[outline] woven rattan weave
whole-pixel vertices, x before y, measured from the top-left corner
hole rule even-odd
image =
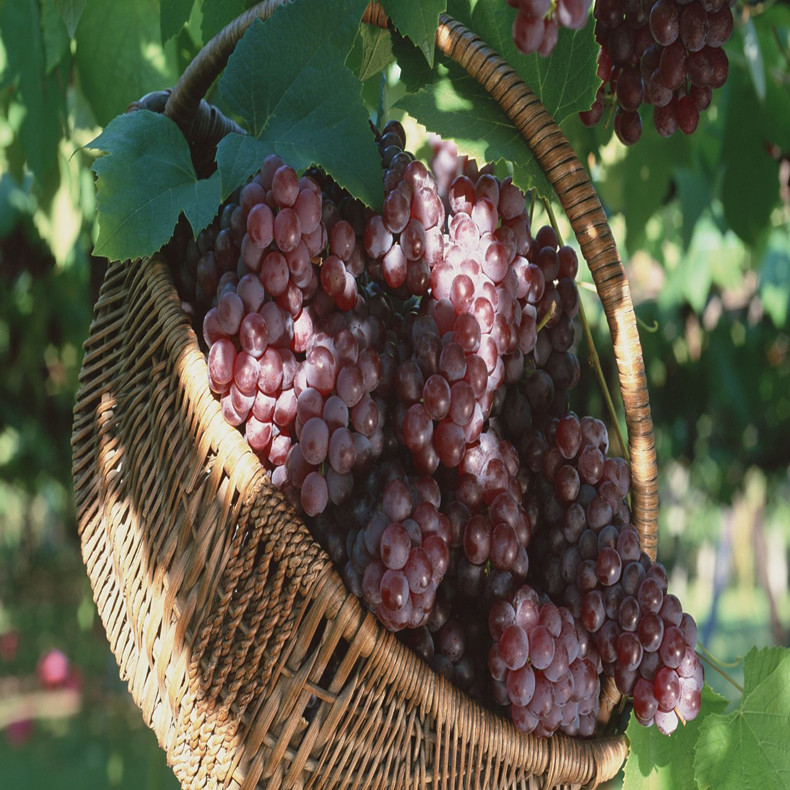
[[[111,264],[86,344],[73,431],[73,474],[82,549],[96,604],[124,679],[183,787],[530,788],[594,784],[616,774],[628,750],[622,735],[582,741],[559,735],[545,741],[518,733],[509,722],[475,705],[386,632],[347,590],[329,560],[269,480],[241,435],[227,424],[207,386],[206,364],[162,259]],[[574,229],[605,306],[618,361],[632,457],[635,520],[650,553],[655,551],[655,460],[642,357],[625,276],[599,201],[567,141],[531,92],[493,52],[451,19],[443,18],[436,42],[441,50],[467,68],[505,108],[543,165]],[[196,60],[168,98],[166,112],[193,132],[204,84],[221,70],[234,44],[255,15],[266,18],[279,3],[267,1],[228,29]],[[601,708],[607,716],[618,697],[607,684]],[[379,7],[372,6],[367,21],[387,24]],[[202,143],[209,147],[218,140],[214,118],[210,138]]]

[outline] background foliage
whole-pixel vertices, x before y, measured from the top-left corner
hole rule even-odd
[[[528,153],[475,83],[434,53],[432,30],[445,5],[504,54],[550,107],[593,177],[627,265],[641,331],[658,444],[661,499],[659,553],[670,570],[670,586],[699,621],[702,642],[723,660],[735,660],[753,645],[787,645],[790,604],[788,585],[790,466],[790,7],[786,2],[736,3],[736,32],[726,47],[731,73],[692,137],[658,138],[647,117],[639,144],[626,150],[613,138],[611,124],[588,130],[575,117],[595,91],[592,31],[563,35],[551,62],[517,55],[509,38],[513,10],[502,0],[390,0],[384,3],[401,36],[336,24],[362,11],[364,1],[322,5],[321,25],[303,32],[311,47],[329,30],[325,76],[310,68],[307,45],[279,53],[275,77],[259,97],[263,103],[276,91],[287,107],[289,72],[317,108],[297,145],[280,152],[300,165],[309,164],[308,146],[324,141],[323,156],[335,156],[337,139],[326,135],[329,108],[317,105],[328,78],[344,73],[339,96],[362,117],[399,116],[425,153],[428,129],[453,138],[478,160],[510,159],[517,182],[548,192]],[[180,183],[143,165],[151,146],[129,148],[129,126],[112,120],[142,94],[172,85],[203,43],[251,3],[229,0],[0,0],[0,433],[0,726],[14,720],[27,697],[37,658],[52,646],[64,650],[82,677],[80,712],[59,711],[0,737],[0,762],[7,787],[174,787],[174,778],[127,694],[97,619],[79,555],[71,496],[69,437],[82,347],[104,266],[96,252],[122,257],[149,252],[165,242],[182,209],[196,229],[259,158],[259,140],[227,141],[225,164],[214,181],[198,179],[187,160],[173,170]],[[709,669],[707,679],[724,700],[710,699],[709,737],[728,731],[723,718],[749,716],[766,680],[787,675],[785,654],[758,652],[750,660],[744,697]],[[285,114],[250,117],[252,105],[234,96],[250,68],[267,69],[253,48],[240,51],[210,98],[272,143],[282,138]],[[651,758],[629,763],[631,787],[652,770],[658,786],[680,787],[670,770],[652,730],[639,754]],[[126,228],[113,235],[111,213],[124,195],[133,209],[153,183],[159,199],[140,223],[133,248]],[[616,391],[613,360],[594,294],[582,294],[611,390]],[[584,375],[573,405],[581,412],[604,415],[599,388],[591,373]],[[164,131],[159,139],[167,157],[184,156],[183,142]],[[722,767],[703,761],[701,778],[720,788]],[[256,34],[268,55],[274,34],[267,21]],[[373,190],[363,167],[354,191]],[[97,222],[97,192],[92,165],[99,177],[101,224]],[[287,12],[299,16],[309,0],[299,0]],[[87,145],[114,152],[97,160]],[[728,670],[741,683],[744,665]],[[354,170],[338,157],[337,173]]]

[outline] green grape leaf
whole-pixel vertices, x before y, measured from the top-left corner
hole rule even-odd
[[[713,185],[708,174],[697,169],[682,167],[675,172],[675,181],[681,202],[682,232],[683,249],[688,250],[696,225],[706,208],[710,206],[713,201]],[[704,298],[708,296],[707,291]]]
[[[744,690],[739,707],[733,713],[708,716],[702,724],[696,749],[695,766],[695,778],[701,790],[741,790],[745,788],[759,788],[763,790],[785,790],[790,784],[790,751],[788,747],[788,734],[790,730],[790,648],[770,648],[758,649],[754,647],[744,659]]]
[[[363,24],[360,28],[359,40],[362,48],[361,59],[357,72],[360,81],[365,81],[380,72],[394,60],[392,45],[392,39],[389,31],[369,25]]]
[[[394,31],[391,36],[394,56],[400,71],[399,81],[407,93],[414,93],[425,88],[438,78],[439,71],[429,66],[419,49],[413,45],[411,41]]]
[[[158,0],[93,0],[85,8],[76,32],[76,63],[81,86],[99,124],[105,125],[131,103],[151,91],[165,88],[175,83],[178,76],[175,41],[171,41],[163,50],[161,43]]]
[[[432,131],[447,139],[455,142],[460,152],[476,160],[479,165],[504,159],[513,163],[515,183],[524,190],[535,188],[542,196],[553,196],[553,190],[525,141],[504,112],[482,87],[458,66],[452,64],[446,69],[448,76],[425,90],[405,95],[395,105],[403,109]]]
[[[750,15],[739,27],[743,41],[743,50],[750,75],[758,98],[763,102],[766,97],[766,73],[761,49],[753,19]]]
[[[243,12],[245,5],[243,0],[203,0],[201,32],[204,42],[208,41],[228,24]]]
[[[668,139],[660,137],[653,127],[652,121],[647,121],[639,144],[627,148],[616,163],[606,169],[606,176],[597,185],[601,198],[609,210],[623,212],[626,222],[625,247],[631,251],[638,249],[644,242],[647,222],[664,203],[671,187],[675,170],[680,166],[690,163],[692,144],[685,135],[675,135]]]
[[[763,307],[777,329],[785,327],[790,313],[790,292],[786,286],[790,279],[790,253],[787,249],[786,242],[786,235],[777,229],[769,235],[766,252],[760,266],[759,291]]]
[[[766,125],[767,139],[785,153],[790,149],[790,93],[787,89],[787,56],[790,39],[790,5],[773,4],[759,16],[760,24],[756,25],[758,42],[765,66],[766,80],[765,105],[766,109],[764,121]]]
[[[469,28],[506,60],[537,96],[558,123],[570,114],[590,109],[600,82],[596,74],[599,47],[595,41],[591,22],[578,32],[561,27],[555,49],[549,57],[545,58],[537,54],[525,55],[516,48],[512,36],[512,28],[516,10],[487,0],[448,0],[448,12]]]
[[[671,736],[662,735],[655,726],[647,728],[639,724],[633,714],[626,731],[630,744],[629,756],[625,765],[623,790],[674,790],[694,787],[694,750],[702,724],[708,716],[721,713],[727,708],[729,702],[706,685],[703,689],[701,707],[697,718],[678,728]]]
[[[61,16],[68,32],[70,38],[74,38],[76,29],[85,8],[87,0],[55,0],[55,5]]]
[[[131,259],[152,255],[169,240],[180,214],[185,213],[195,235],[207,225],[216,214],[220,201],[220,182],[218,172],[207,179],[198,180],[191,159],[188,145],[175,123],[161,114],[141,110],[118,116],[86,147],[107,152],[95,161],[92,167],[97,176],[97,202],[99,230],[95,253],[114,260]]]
[[[21,218],[27,214],[32,215],[36,209],[36,199],[30,194],[33,183],[33,175],[28,172],[20,184],[9,172],[5,172],[0,175],[0,240],[5,240],[8,235],[13,232]]]
[[[236,46],[220,81],[220,90],[226,107],[245,121],[253,134],[270,151],[275,152],[296,169],[301,170],[313,164],[320,164],[344,188],[370,206],[375,207],[382,201],[381,169],[375,141],[369,127],[368,112],[362,100],[360,82],[344,63],[356,37],[366,0],[344,0],[316,5],[308,0],[295,0],[277,9],[266,22],[255,21]],[[217,162],[222,175],[223,193],[227,194],[239,185],[239,143],[223,141],[218,147]],[[292,30],[299,30],[299,45],[293,45]],[[246,175],[250,174],[261,165],[259,160]]]
[[[422,53],[431,68],[434,64],[435,40],[440,14],[446,10],[448,0],[383,0],[382,4],[394,26],[402,36],[406,37],[412,41]]]
[[[160,0],[160,23],[161,43],[165,43],[179,33],[185,24],[188,22],[195,0]]]
[[[221,140],[217,147],[217,156],[218,168],[221,175],[221,196],[223,200],[238,186],[244,182],[248,176],[260,168],[264,158],[273,151],[271,146],[252,136],[233,133],[229,133]]]

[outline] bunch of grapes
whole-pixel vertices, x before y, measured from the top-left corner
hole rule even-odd
[[[594,649],[571,612],[547,599],[541,600],[536,590],[526,584],[518,588],[510,600],[499,600],[490,608],[489,629],[494,642],[489,653],[488,666],[494,682],[492,692],[499,703],[509,705],[513,722],[519,730],[547,738],[558,729],[572,736],[589,737],[593,734],[599,706],[600,684]]]
[[[671,136],[678,128],[685,134],[694,133],[701,113],[710,105],[713,89],[721,87],[727,79],[729,67],[728,58],[722,47],[733,31],[733,16],[729,0],[596,0],[593,11],[596,39],[601,47],[598,62],[598,75],[602,81],[592,108],[580,114],[582,121],[589,126],[597,124],[605,114],[607,105],[614,104],[614,128],[619,139],[626,145],[634,144],[641,136],[642,124],[639,108],[643,103],[654,105],[653,120],[656,130],[664,137]]]
[[[412,159],[386,196],[382,215],[372,215],[365,230],[365,248],[385,286],[404,298],[419,297],[420,307],[405,341],[409,355],[399,363],[395,379],[398,394],[395,421],[419,471],[432,474],[440,463],[448,469],[457,467],[467,448],[477,441],[501,384],[515,382],[523,372],[524,356],[533,350],[545,278],[539,266],[523,257],[529,254],[529,230],[524,195],[507,179],[501,183],[491,175],[483,174],[474,182],[464,174],[456,177],[447,190],[449,209],[447,217],[436,180],[423,164]]]
[[[653,563],[641,549],[638,532],[630,523],[630,511],[625,500],[630,486],[628,466],[622,459],[607,457],[608,435],[602,422],[570,413],[547,426],[546,435],[535,430],[525,438],[525,460],[534,477],[534,506],[539,516],[534,547],[536,577],[549,595],[562,602],[593,641],[604,672],[613,677],[622,695],[633,697],[636,718],[644,725],[654,724],[667,735],[677,727],[678,719],[691,720],[698,714],[704,673],[695,653],[698,629],[691,615],[684,613],[677,597],[667,593],[667,575],[661,563]]]
[[[512,34],[515,45],[524,54],[536,53],[545,57],[552,53],[557,43],[559,28],[563,27],[574,30],[581,30],[587,22],[591,0],[527,0],[507,0],[508,4],[517,9],[517,14],[514,21]]]
[[[344,568],[344,577],[349,588],[360,592],[362,598],[389,630],[397,631],[407,627],[414,629],[426,624],[434,607],[437,589],[448,569],[450,529],[447,517],[440,512],[441,496],[438,484],[430,477],[404,479],[402,471],[387,482],[367,524],[354,535],[349,561]]]
[[[382,383],[381,356],[385,342],[384,323],[376,311],[375,299],[368,303],[358,292],[354,271],[364,264],[364,252],[354,229],[324,197],[314,178],[298,176],[276,156],[269,156],[256,178],[240,191],[237,202],[223,208],[217,226],[200,235],[196,247],[208,246],[195,263],[195,303],[202,304],[209,289],[215,289],[213,304],[204,314],[201,333],[208,348],[209,386],[220,400],[226,421],[243,430],[249,444],[272,474],[273,482],[298,498],[298,504],[309,516],[322,512],[329,502],[340,504],[352,496],[353,470],[381,454],[380,402],[375,393]]]
[[[267,157],[255,178],[235,194],[186,255],[190,310],[201,323],[208,361],[208,382],[228,422],[237,427],[336,564],[349,588],[381,621],[441,674],[484,705],[508,714],[519,729],[547,738],[557,730],[584,738],[594,734],[602,672],[612,674],[624,695],[633,696],[637,719],[669,733],[679,720],[693,718],[699,706],[701,670],[694,653],[695,625],[666,590],[666,575],[641,552],[628,507],[629,473],[624,460],[607,457],[608,437],[603,422],[568,410],[569,395],[580,376],[574,351],[578,258],[549,225],[532,232],[525,195],[511,181],[459,155],[453,146],[435,138],[431,169],[406,151],[403,126],[391,121],[378,137],[385,197],[380,215],[363,208],[317,168],[300,177],[276,156]]]

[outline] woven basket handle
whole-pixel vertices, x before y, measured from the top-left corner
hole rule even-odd
[[[474,77],[498,103],[522,135],[545,173],[563,207],[591,272],[606,315],[616,358],[627,427],[631,464],[633,521],[639,532],[643,549],[654,559],[656,554],[658,497],[656,452],[642,352],[628,282],[604,212],[585,170],[559,127],[533,92],[500,56],[460,23],[443,13],[436,36],[436,47]],[[255,19],[267,19],[286,0],[265,0],[242,15],[220,32],[194,59],[168,97],[164,112],[178,123],[189,139],[193,139],[197,125],[206,124],[202,99],[211,84],[224,68],[237,42]],[[238,125],[217,114],[212,118],[211,135],[215,144],[227,131],[238,131]],[[378,3],[371,3],[363,18],[364,22],[382,27],[388,24],[386,13]]]

